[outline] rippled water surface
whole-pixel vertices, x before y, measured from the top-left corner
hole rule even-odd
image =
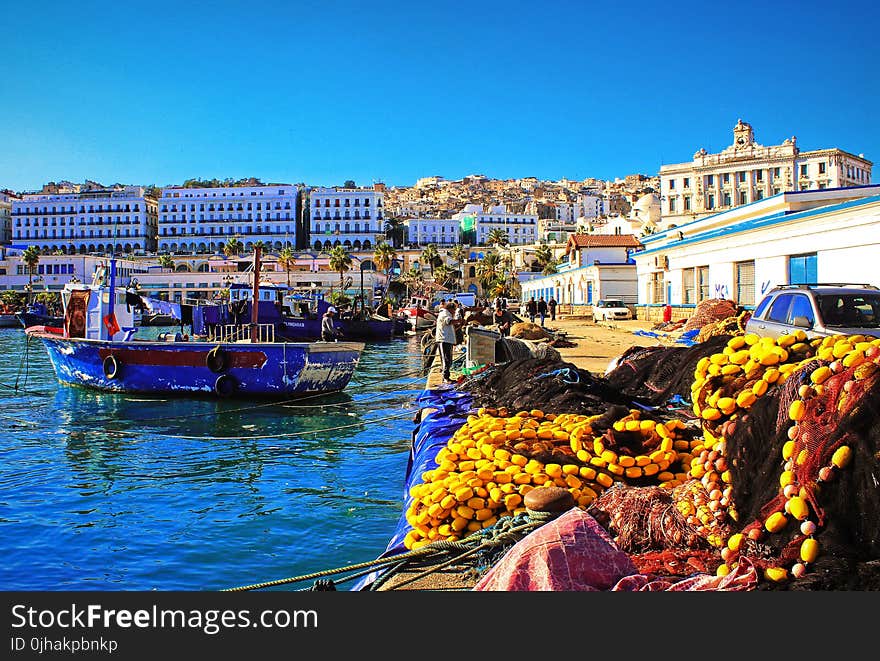
[[[41,342],[27,339],[21,329],[0,329],[0,503],[0,586],[6,590],[214,590],[313,573],[374,559],[383,552],[400,518],[416,398],[423,388],[417,338],[367,345],[354,378],[344,393],[283,403],[113,395],[58,384]],[[291,584],[288,589],[304,589],[312,583]]]

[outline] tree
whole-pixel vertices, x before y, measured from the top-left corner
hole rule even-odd
[[[468,250],[461,244],[456,244],[449,252],[449,256],[455,261],[458,268],[458,281],[459,289],[463,288],[464,274],[464,265],[467,261],[468,257]]]
[[[401,219],[394,217],[388,217],[386,221],[385,228],[386,239],[390,239],[394,247],[401,247],[405,241],[405,231],[406,229]]]
[[[546,276],[551,275],[557,273],[558,262],[554,259],[544,265],[542,270],[542,274]]]
[[[477,278],[483,287],[484,291],[488,292],[491,288],[492,284],[497,280],[502,272],[501,265],[501,258],[495,253],[487,253],[477,267]]]
[[[329,265],[332,270],[340,273],[340,294],[344,293],[344,278],[345,272],[351,269],[352,265],[352,256],[346,252],[344,246],[336,246],[329,251]]]
[[[436,268],[434,272],[434,279],[435,283],[445,288],[449,282],[454,279],[454,272],[447,264],[442,264]]]
[[[35,246],[30,246],[22,253],[22,261],[26,266],[29,278],[28,283],[28,304],[31,304],[31,297],[33,281],[33,276],[36,272],[38,264],[40,260],[40,250]]]
[[[349,189],[353,189],[356,188],[356,184],[354,180],[346,180],[343,185],[343,188]]]
[[[542,269],[553,260],[553,253],[548,245],[541,243],[535,251],[535,258],[538,265]]]
[[[226,243],[223,248],[224,255],[228,258],[233,256],[237,257],[240,253],[243,247],[241,241],[236,237],[231,237]]]
[[[390,284],[390,268],[396,256],[396,252],[392,246],[385,242],[379,242],[376,246],[373,258],[376,268],[384,272],[386,277],[386,293]]]
[[[430,242],[423,250],[421,256],[423,261],[429,265],[432,277],[434,273],[435,266],[439,266],[440,256],[436,244]]]
[[[287,286],[290,287],[290,271],[292,266],[295,266],[296,260],[292,248],[288,245],[283,248],[279,253],[278,262],[281,267],[286,271],[287,277]]]
[[[158,259],[158,263],[161,268],[166,269],[173,270],[174,266],[174,260],[170,255],[166,254],[161,254]]]
[[[496,246],[499,248],[504,248],[510,244],[509,237],[506,231],[500,228],[494,228],[488,234],[486,242],[488,246]]]

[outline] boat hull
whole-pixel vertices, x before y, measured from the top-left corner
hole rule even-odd
[[[310,394],[338,392],[347,386],[358,364],[364,344],[354,342],[274,343],[231,343],[136,341],[125,342],[63,338],[52,333],[38,331],[28,333],[43,340],[57,378],[63,383],[112,392],[173,395],[196,394],[218,397],[244,396],[293,397]],[[209,356],[218,346],[220,351]]]
[[[340,319],[335,321],[335,326],[341,330],[345,340],[387,341],[392,339],[395,333],[395,322],[391,320],[360,320]],[[289,340],[298,341],[312,341],[321,338],[321,319],[298,319],[284,318],[279,325],[279,334]]]
[[[25,311],[16,313],[19,324],[26,329],[35,326],[63,327],[64,321],[63,317],[48,315]]]
[[[22,326],[22,322],[19,319],[16,314],[12,313],[8,314],[0,314],[0,328],[19,328]]]

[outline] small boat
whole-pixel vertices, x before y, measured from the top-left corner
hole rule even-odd
[[[15,314],[18,324],[26,329],[32,326],[43,326],[60,328],[63,324],[63,316],[49,314],[45,306],[40,303],[34,303]]]
[[[21,328],[21,323],[16,314],[14,313],[0,313],[0,328]]]
[[[430,329],[434,327],[436,322],[437,316],[430,308],[430,302],[428,298],[421,296],[412,296],[406,306],[400,310],[408,320],[413,331],[418,332]]]
[[[289,339],[320,339],[322,318],[331,304],[321,296],[299,293],[283,295],[279,333]],[[335,320],[336,327],[340,329],[346,339],[373,341],[384,341],[391,340],[395,334],[397,324],[394,319],[383,316],[363,307],[357,307],[350,311],[342,311]]]
[[[253,316],[249,321],[219,325],[206,335],[164,334],[155,340],[137,339],[131,307],[126,305],[125,291],[115,284],[115,260],[111,259],[109,275],[105,266],[99,267],[91,284],[67,283],[62,293],[64,315],[63,328],[36,326],[25,329],[28,335],[43,341],[57,378],[63,383],[112,392],[171,395],[202,395],[214,397],[297,397],[303,395],[341,391],[347,386],[358,364],[364,345],[357,342],[298,342],[276,341],[273,324],[258,324]],[[259,274],[259,247],[255,252],[255,272]],[[258,283],[254,285],[255,299],[259,297]]]

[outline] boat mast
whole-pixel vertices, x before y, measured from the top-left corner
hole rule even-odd
[[[258,327],[259,280],[260,274],[260,262],[261,246],[257,245],[254,248],[254,256],[253,269],[254,273],[253,278],[252,307],[250,328],[251,342],[256,344],[259,340]]]

